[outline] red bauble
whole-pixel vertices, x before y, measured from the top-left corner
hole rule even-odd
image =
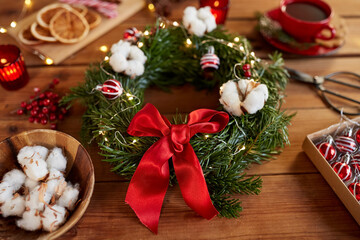
[[[340,136],[335,139],[335,143],[340,152],[345,153],[353,153],[356,149],[357,148],[355,140],[348,136]]]
[[[101,91],[106,98],[110,100],[113,100],[117,98],[123,93],[123,89],[121,83],[118,81],[114,79],[109,79],[104,82],[103,85],[99,85],[95,88],[100,91]]]
[[[242,67],[244,71],[246,71],[250,70],[251,67],[250,64],[244,64],[243,67]]]
[[[200,60],[200,64],[202,69],[204,70],[208,70],[213,71],[218,69],[220,64],[220,60],[216,54],[213,46],[210,46],[208,49],[208,53],[204,54]]]
[[[346,181],[350,180],[350,179],[352,175],[351,169],[349,165],[345,163],[341,162],[335,162],[332,166],[333,170],[337,173],[341,180]]]
[[[360,154],[357,154],[353,156],[351,161],[350,162],[350,166],[351,164],[354,168],[359,170],[360,172]]]
[[[244,75],[245,77],[250,78],[251,76],[251,72],[248,70],[249,71],[245,71]]]
[[[331,161],[334,160],[337,154],[335,147],[331,144],[327,142],[325,142],[318,145],[317,146],[317,147],[319,151],[324,157],[327,161]]]
[[[139,39],[140,35],[140,33],[135,27],[131,27],[133,28],[130,28],[126,30],[125,31],[123,37],[126,40],[130,41],[135,42]]]
[[[348,187],[348,188],[353,195],[355,196],[358,201],[360,201],[360,183],[356,182],[355,183],[351,183]]]
[[[355,138],[357,143],[360,144],[360,128],[356,131],[355,136]]]

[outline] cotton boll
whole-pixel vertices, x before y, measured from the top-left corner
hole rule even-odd
[[[52,195],[47,192],[46,193],[46,188],[44,191],[46,184],[42,184],[42,185],[35,187],[25,198],[25,206],[30,209],[32,210],[36,210],[43,211],[45,204],[39,200],[42,199],[48,204],[50,202]]]
[[[55,194],[59,189],[59,185],[66,181],[62,173],[56,169],[52,168],[49,172],[49,176],[46,181],[47,186],[47,190],[45,191],[51,195]]]
[[[3,217],[14,216],[22,216],[23,213],[25,209],[25,202],[24,197],[19,195],[20,194],[15,194],[12,198],[5,201],[1,207],[1,210]]]
[[[197,10],[196,8],[192,6],[189,6],[185,8],[184,12],[184,16],[196,16],[197,14]]]
[[[115,72],[121,72],[125,71],[128,67],[128,62],[125,56],[120,52],[114,52],[116,53],[112,54],[109,60],[109,63]]]
[[[217,27],[215,18],[213,17],[211,17],[204,20],[204,21],[207,27],[206,30],[207,32],[211,32],[212,31]]]
[[[70,210],[70,211],[74,209],[76,203],[79,195],[79,189],[78,185],[72,186],[69,182],[68,185],[63,193],[59,199],[57,203],[59,205],[65,207]]]
[[[265,101],[267,100],[268,96],[268,90],[266,85],[262,84],[260,84],[260,85],[253,89],[247,96],[242,105],[246,110],[249,114],[253,114],[264,107]]]
[[[202,37],[204,34],[206,30],[206,26],[204,22],[198,19],[196,19],[191,23],[189,31],[197,36]]]
[[[35,231],[41,229],[42,225],[41,222],[41,218],[37,210],[32,210],[28,211],[25,211],[22,216],[22,218],[16,221],[16,225],[21,228],[30,231]]]
[[[63,152],[61,148],[56,147],[54,148],[53,148],[46,160],[47,165],[48,169],[54,168],[60,171],[65,171],[66,167],[67,161],[66,157],[63,154]]]
[[[145,63],[147,59],[147,58],[142,50],[135,46],[132,46],[130,49],[129,58],[133,60],[139,61],[141,64],[145,64]]]
[[[7,182],[11,185],[12,185],[15,191],[16,191],[24,184],[26,176],[25,175],[23,172],[17,169],[14,169],[6,173],[3,177],[3,182]]]
[[[6,201],[7,200],[12,198],[13,194],[15,191],[13,187],[10,183],[6,182],[1,182],[0,185],[0,203],[2,203]]]
[[[194,15],[184,15],[182,21],[183,21],[183,25],[187,28],[189,28],[192,22],[196,20],[197,19],[196,14]]]
[[[221,89],[220,94],[221,96],[219,100],[220,102],[223,106],[226,111],[236,116],[241,116],[243,113],[240,107],[240,100],[237,85],[238,84],[231,80],[222,85],[220,89]]]
[[[39,182],[37,181],[35,181],[31,179],[28,177],[26,177],[25,182],[25,187],[27,187],[29,191],[32,191],[37,185],[38,187]]]
[[[36,146],[32,147],[25,147],[20,150],[18,155],[17,157],[19,162],[23,168],[24,171],[27,176],[33,180],[37,181],[41,180],[48,174],[47,165],[45,161],[46,157],[48,153],[48,149],[44,147],[40,146]]]
[[[134,76],[134,75],[138,76],[143,74],[144,72],[144,65],[139,62],[140,61],[133,60],[129,60],[128,63],[128,68],[125,70],[125,74],[130,76]]]
[[[23,166],[27,161],[29,159],[36,155],[33,147],[29,146],[24,146],[26,147],[21,148],[17,156],[17,161],[18,159],[19,164]]]
[[[124,56],[125,56],[129,55],[130,47],[131,46],[130,42],[121,40],[120,41],[112,45],[111,49],[111,53],[113,54],[117,52],[119,52]]]
[[[45,160],[49,152],[49,151],[46,147],[40,146],[33,146],[34,150],[36,153],[36,158],[37,160],[37,156],[42,159]]]
[[[43,215],[42,221],[43,225],[43,230],[50,232],[51,232],[57,229],[65,222],[66,218],[65,219],[66,214],[66,210],[64,207],[57,205],[55,205],[50,208],[49,207],[45,207],[45,209],[42,215]]]

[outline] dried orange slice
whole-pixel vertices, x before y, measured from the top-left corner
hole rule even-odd
[[[38,39],[43,41],[50,42],[56,42],[57,40],[57,39],[53,37],[49,30],[41,26],[35,22],[31,25],[31,26],[30,30],[33,36]]]
[[[71,10],[71,8],[70,6],[66,4],[55,3],[45,6],[44,8],[40,9],[37,15],[37,21],[39,25],[45,28],[49,28],[49,24],[52,18],[55,14],[61,10],[67,9]]]
[[[99,25],[101,21],[101,17],[98,13],[94,12],[96,11],[88,10],[87,15],[86,13],[85,17],[90,27],[90,29],[92,29]]]
[[[72,8],[81,14],[81,15],[86,16],[87,12],[88,12],[88,8],[86,6],[82,5],[71,5]]]
[[[86,37],[88,33],[90,28],[84,16],[74,10],[64,10],[58,12],[51,20],[49,25],[51,34],[59,41],[63,43],[75,43],[80,41]]]
[[[42,41],[34,37],[32,33],[31,34],[30,26],[27,26],[29,27],[23,29],[19,32],[18,36],[21,42],[27,45],[34,45],[42,43]]]

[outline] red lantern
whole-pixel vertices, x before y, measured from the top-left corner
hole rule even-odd
[[[229,0],[200,0],[200,7],[204,7],[208,6],[211,8],[211,12],[214,16],[216,21],[216,24],[224,24],[226,19],[229,6]]]

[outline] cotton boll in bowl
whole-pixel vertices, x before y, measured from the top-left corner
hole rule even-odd
[[[16,157],[22,147],[29,146],[43,146],[50,150],[48,153],[49,155],[54,147],[58,147],[63,151],[67,161],[64,178],[68,181],[75,183],[79,183],[79,194],[78,199],[73,211],[69,213],[70,215],[66,218],[66,222],[57,229],[52,232],[38,231],[26,231],[16,226],[21,225],[25,226],[30,230],[39,227],[35,220],[41,218],[36,215],[36,211],[25,211],[26,215],[21,218],[17,217],[12,217],[4,218],[0,215],[0,223],[4,231],[0,231],[0,239],[8,239],[15,235],[19,239],[53,239],[58,237],[66,232],[70,229],[77,223],[84,213],[90,201],[94,185],[94,171],[91,159],[83,146],[75,139],[68,135],[58,131],[41,129],[24,132],[6,139],[0,143],[0,181],[5,173],[13,169],[22,169]],[[37,188],[39,184],[35,181],[25,178],[25,186],[35,188]],[[10,192],[12,196],[13,191]]]

